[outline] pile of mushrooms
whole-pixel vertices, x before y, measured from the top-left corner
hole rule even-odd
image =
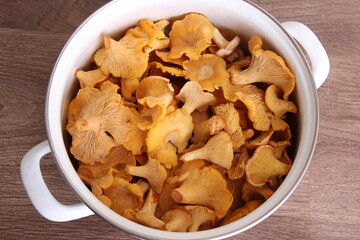
[[[75,74],[80,86],[76,96],[69,104],[66,128],[72,138],[70,152],[79,162],[77,173],[98,199],[114,211],[126,218],[149,227],[167,231],[190,232],[204,230],[228,224],[247,215],[258,207],[276,191],[291,167],[292,162],[286,149],[291,145],[291,130],[287,121],[289,115],[297,112],[296,105],[288,99],[295,86],[295,78],[281,57],[271,50],[262,50],[262,39],[258,36],[253,36],[248,43],[250,55],[246,56],[239,47],[240,37],[224,36],[203,14],[191,13],[172,23],[164,19],[157,21],[140,20],[137,26],[128,30],[119,41],[104,35],[104,45],[93,55],[93,69],[78,69]]]

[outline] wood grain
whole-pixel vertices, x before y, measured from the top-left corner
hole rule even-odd
[[[275,0],[271,1],[253,0],[281,22],[290,20],[299,21],[310,27],[320,39],[329,55],[331,63],[331,71],[326,83],[318,90],[321,119],[317,148],[310,167],[302,182],[291,197],[271,216],[251,229],[229,239],[360,239],[360,176],[360,82],[358,70],[360,59],[360,29],[358,25],[360,21],[359,0],[338,1],[334,0],[313,0],[297,1]],[[0,163],[0,187],[2,191],[0,202],[1,221],[0,226],[0,239],[136,239],[128,234],[112,226],[96,215],[71,222],[61,223],[50,222],[39,215],[30,202],[22,185],[19,167],[21,159],[29,149],[47,138],[44,123],[44,106],[48,80],[57,57],[68,38],[80,23],[91,13],[108,1],[102,0],[52,0],[48,1],[32,0],[0,0]],[[64,203],[75,203],[79,201],[62,178],[50,155],[45,157],[41,164],[46,182],[57,199]]]

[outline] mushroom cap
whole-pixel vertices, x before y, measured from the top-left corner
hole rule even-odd
[[[82,163],[81,162],[77,171],[77,172],[81,179],[89,184],[90,184],[95,180],[107,174],[112,167],[118,171],[115,175],[129,181],[131,180],[132,176],[126,173],[124,169],[127,164],[132,165],[136,165],[135,158],[133,154],[121,145],[118,146],[113,147],[110,151],[106,158],[104,163],[96,163],[93,165]]]
[[[230,207],[232,203],[233,199],[231,192],[227,189],[227,185],[226,181],[223,177],[218,171],[211,167],[206,167],[201,168],[195,168],[191,169],[189,176],[185,180],[180,187],[172,190],[172,196],[175,201],[179,203],[200,205],[205,206],[215,211],[217,217],[222,218],[226,213]]]
[[[182,68],[170,66],[163,65],[162,63],[156,61],[152,61],[154,62],[149,63],[148,67],[148,71],[149,71],[151,75],[153,75],[151,69],[160,69],[160,70],[164,75],[164,73],[168,73],[172,75],[173,76],[180,77],[184,77],[184,72]]]
[[[185,70],[185,77],[190,80],[198,82],[201,85],[202,89],[211,92],[215,91],[215,89],[219,89],[219,87],[223,86],[224,82],[229,79],[229,74],[226,68],[226,62],[221,58],[213,54],[205,54],[195,60],[189,60],[184,62],[183,66]]]
[[[134,176],[142,177],[147,179],[150,185],[150,186],[156,193],[160,193],[162,190],[163,185],[167,177],[167,173],[165,168],[161,165],[159,161],[155,159],[149,158],[146,164],[142,166],[134,166],[128,165],[125,167],[125,171],[129,174],[130,174]]]
[[[270,51],[269,50],[265,51],[261,49],[262,43],[261,39],[255,35],[250,39],[249,44],[249,49],[252,54],[252,61],[250,66],[247,70],[239,71],[232,68],[230,72],[231,78],[231,83],[239,85],[244,85],[252,83],[261,82],[268,84],[275,84],[282,90],[284,99],[287,100],[289,96],[293,90],[295,86],[295,77],[286,65],[284,60],[278,55],[274,52]]]
[[[150,157],[156,159],[161,163],[167,168],[169,169],[177,165],[178,163],[178,158],[176,148],[171,142],[167,142],[166,144],[162,146],[159,150],[154,153],[150,155]]]
[[[180,208],[176,208],[168,211],[161,217],[161,220],[165,222],[165,230],[175,232],[187,232],[188,227],[190,227],[192,223],[192,219],[189,213],[185,210]]]
[[[184,19],[175,21],[169,34],[170,42],[170,49],[169,58],[180,58],[184,54],[191,59],[197,59],[200,55],[211,43],[213,36],[214,27],[208,20],[205,16],[195,13],[191,13],[186,15]]]
[[[189,58],[184,55],[183,55],[179,58],[170,58],[169,56],[170,52],[168,51],[160,51],[156,50],[155,52],[156,56],[158,56],[163,62],[168,63],[174,64],[176,65],[183,66],[183,62],[189,59]]]
[[[70,150],[76,159],[88,164],[93,164],[97,162],[104,162],[107,155],[111,149],[113,147],[123,143],[128,130],[126,123],[129,121],[130,113],[129,108],[123,106],[121,97],[117,92],[118,86],[106,81],[101,87],[101,89],[89,88],[80,89],[76,97],[70,102],[68,110],[68,123],[66,128],[72,137],[72,143]]]
[[[252,185],[257,187],[262,186],[267,182],[268,182],[270,177],[275,176],[280,176],[285,175],[289,172],[291,165],[285,164],[280,161],[275,157],[273,148],[269,145],[265,145],[257,148],[253,154],[253,155],[247,162],[245,167],[246,177],[247,181]]]
[[[233,222],[247,215],[253,211],[263,203],[263,201],[261,200],[254,200],[247,202],[244,206],[234,211],[223,219],[220,224],[220,226],[222,226]]]
[[[137,221],[138,222],[146,226],[147,226],[158,229],[163,229],[165,225],[165,223],[159,219],[155,217],[155,213],[158,203],[158,198],[155,192],[150,187],[148,194],[144,203],[143,206],[140,211],[135,211],[135,217]]]
[[[121,94],[125,99],[130,101],[135,102],[134,99],[133,94],[136,90],[138,88],[139,82],[139,78],[135,77],[136,78],[122,78],[120,82],[121,86],[120,91],[121,89]]]
[[[271,128],[269,131],[263,131],[259,133],[261,134],[254,139],[253,139],[247,143],[246,142],[246,147],[250,149],[254,149],[258,147],[258,146],[267,145],[268,145],[269,141],[271,137],[274,132]]]
[[[178,148],[178,152],[184,151],[192,134],[193,130],[193,126],[192,119],[191,115],[185,113],[180,109],[178,109],[166,116],[161,120],[152,128],[148,132],[146,139],[147,150],[150,155],[158,151],[162,146],[168,142],[170,142]]]
[[[190,205],[186,205],[182,207],[181,208],[186,210],[190,215],[192,221],[190,227],[188,228],[188,232],[194,232],[198,231],[200,226],[209,222],[214,223],[215,221],[216,216],[215,212],[206,207],[202,206]]]
[[[75,73],[76,78],[79,80],[80,86],[81,88],[90,87],[95,87],[95,85],[106,80],[109,76],[105,74],[98,68],[98,69],[88,71],[84,71],[80,69],[78,69]]]
[[[111,74],[116,77],[128,78],[132,78],[141,77],[147,68],[149,55],[141,50],[148,42],[146,39],[134,37],[132,34],[126,34],[120,41],[116,41],[112,39],[108,36],[104,36],[104,47],[98,50],[94,55],[94,59],[95,63],[99,66],[102,72],[107,75]]]
[[[270,111],[274,113],[274,115],[282,119],[287,112],[297,113],[297,108],[295,104],[293,102],[284,100],[281,97],[280,99],[281,89],[275,85],[270,85],[272,86],[267,87],[265,94],[265,102]]]
[[[196,109],[207,109],[208,106],[214,104],[216,100],[214,96],[210,93],[204,92],[203,91],[199,83],[192,81],[188,81],[181,89],[178,95],[175,96],[176,98],[185,104],[182,107],[182,109],[185,113],[190,114]]]
[[[143,197],[148,188],[148,184],[144,181],[140,181],[136,183],[130,183],[124,179],[118,177],[114,177],[112,184],[108,187],[103,190],[105,195],[110,199],[111,203],[110,208],[121,215],[123,215],[124,211],[129,208],[132,209],[138,209],[142,207],[143,203]]]
[[[219,48],[216,53],[216,55],[223,58],[230,55],[236,49],[240,42],[240,38],[237,36],[236,36],[230,41],[226,40],[225,38],[217,28],[214,29],[214,34],[213,39]]]
[[[234,153],[234,157],[231,168],[227,171],[229,179],[232,180],[234,180],[239,179],[243,177],[245,173],[245,165],[247,161],[250,157],[247,148],[244,146],[240,148],[240,152],[235,154]]]
[[[130,108],[131,116],[129,120],[128,127],[128,131],[125,138],[123,145],[126,149],[130,151],[135,155],[139,155],[146,151],[146,144],[145,139],[147,135],[147,131],[139,128],[139,124],[144,122],[145,121],[143,117],[133,108]]]
[[[169,79],[163,77],[157,76],[150,76],[152,77],[147,77],[141,80],[136,91],[136,97],[138,102],[143,105],[151,108],[157,105],[163,104],[165,108],[170,104],[172,100],[174,95],[174,91],[172,87]]]
[[[240,117],[238,112],[235,108],[233,103],[226,103],[228,104],[223,104],[215,107],[214,110],[216,115],[219,116],[224,119],[225,123],[225,127],[224,129],[230,136],[234,148],[238,148],[242,146],[245,142],[245,138],[240,125]]]
[[[269,131],[271,126],[275,131],[282,130],[286,128],[286,122],[272,114],[268,108],[265,103],[263,90],[259,89],[254,85],[246,85],[241,88],[236,89],[236,93],[235,93],[239,100],[241,100],[246,106],[248,110],[248,115],[249,119],[253,122],[253,126],[256,130],[263,131]]]
[[[195,151],[188,152],[181,156],[180,160],[186,161],[190,161],[196,159],[201,159],[209,161],[227,169],[231,168],[231,164],[233,159],[233,154],[232,143],[229,134],[223,131],[221,131],[210,139],[205,146],[199,149],[193,150]]]
[[[244,182],[244,183],[241,189],[242,193],[242,200],[246,202],[253,200],[260,200],[264,199],[266,200],[272,196],[274,192],[272,189],[271,189],[266,185],[264,185],[260,187],[255,187],[248,183],[249,182]]]

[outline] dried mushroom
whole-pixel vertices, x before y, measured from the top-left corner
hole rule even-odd
[[[250,66],[247,70],[240,71],[233,69],[230,71],[231,77],[231,83],[239,85],[244,85],[252,83],[261,82],[272,85],[273,84],[277,86],[282,90],[284,99],[287,100],[289,95],[293,90],[295,86],[295,78],[287,66],[282,58],[274,52],[269,50],[265,51],[261,49],[262,45],[262,40],[257,36],[253,36],[249,42],[249,49],[252,54],[252,61]]]
[[[117,92],[119,87],[109,82],[107,82],[102,85],[101,89],[89,88],[80,89],[75,99],[73,99],[69,105],[68,114],[68,123],[66,127],[67,131],[72,135],[72,143],[70,150],[76,159],[88,164],[93,164],[97,162],[104,162],[108,153],[112,147],[122,144],[128,131],[128,124],[130,113],[129,109],[122,104],[121,96]]]

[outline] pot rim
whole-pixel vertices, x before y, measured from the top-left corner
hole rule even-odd
[[[285,34],[297,51],[303,62],[305,67],[306,74],[310,81],[309,82],[311,86],[311,95],[314,99],[314,103],[315,123],[314,132],[307,156],[302,156],[302,158],[306,159],[304,166],[298,174],[292,185],[285,190],[285,186],[286,178],[274,195],[281,189],[286,193],[282,193],[283,197],[279,200],[268,210],[259,217],[253,219],[244,226],[236,229],[232,228],[224,233],[216,233],[219,229],[236,224],[239,220],[224,226],[212,229],[194,233],[176,233],[166,232],[167,235],[172,239],[188,239],[190,234],[196,239],[219,239],[229,237],[247,230],[267,218],[283,204],[287,200],[297,187],[305,175],[310,164],[315,150],[318,135],[319,125],[319,106],[317,92],[313,76],[307,61],[303,52],[297,43],[274,17],[262,8],[249,0],[241,0],[250,5],[263,14],[270,20]],[[112,1],[104,5],[94,12],[84,21],[80,25],[71,35],[62,49],[54,65],[52,73],[49,82],[46,96],[45,109],[45,122],[50,148],[54,158],[54,160],[63,177],[80,200],[94,212],[112,225],[120,229],[138,237],[143,238],[144,236],[140,234],[140,231],[136,231],[130,227],[123,226],[117,223],[107,215],[91,204],[89,200],[84,197],[84,194],[79,191],[66,172],[60,162],[61,157],[56,150],[56,144],[51,133],[51,123],[49,113],[51,107],[50,100],[50,95],[54,79],[54,76],[58,68],[58,65],[63,55],[71,41],[84,26],[96,15],[104,9],[109,7],[118,1]],[[267,199],[260,207],[250,214],[244,217],[243,219],[248,219],[261,209],[266,209],[271,202]],[[146,227],[126,219],[137,226],[137,228],[144,228],[155,233],[164,231]],[[213,232],[210,237],[207,236],[201,237],[206,232]],[[157,238],[160,239],[167,239],[165,238]]]

